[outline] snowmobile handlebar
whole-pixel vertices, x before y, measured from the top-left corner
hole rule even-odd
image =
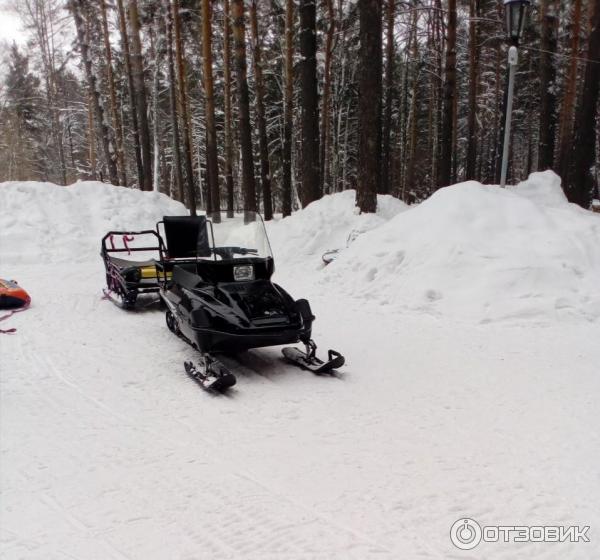
[[[223,246],[221,247],[216,247],[212,248],[212,252],[217,255],[224,259],[230,259],[234,258],[234,254],[245,255],[249,254],[258,255],[258,250],[240,247],[230,246]]]

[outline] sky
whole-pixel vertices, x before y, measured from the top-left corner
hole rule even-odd
[[[17,15],[13,13],[11,9],[0,3],[0,41],[6,41],[11,44],[13,40],[20,44],[25,43],[26,39],[26,36],[22,29],[22,26],[20,20]]]

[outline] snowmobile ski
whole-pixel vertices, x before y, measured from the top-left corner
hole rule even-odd
[[[103,288],[103,299],[110,301],[118,307],[122,309],[130,311],[134,309],[137,297],[137,294],[133,295],[128,295],[124,296],[120,294],[107,289],[108,288]]]
[[[317,375],[330,373],[338,368],[342,367],[345,363],[345,359],[339,352],[332,350],[328,350],[328,360],[324,361],[316,357],[316,345],[311,339],[306,345],[306,350],[305,352],[295,347],[286,347],[282,349],[282,353],[287,361],[304,369],[311,371]]]
[[[207,356],[202,359],[204,363],[199,363],[197,368],[191,361],[185,361],[184,366],[187,374],[199,384],[204,389],[208,391],[222,393],[237,383],[234,375],[230,372],[219,362],[213,358]]]

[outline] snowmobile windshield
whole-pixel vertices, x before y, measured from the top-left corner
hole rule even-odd
[[[273,257],[263,220],[259,213],[252,212],[246,212],[242,215],[227,219],[225,212],[221,214],[221,222],[210,221],[213,240],[213,253],[215,260],[225,260],[245,258],[255,258],[268,259]]]

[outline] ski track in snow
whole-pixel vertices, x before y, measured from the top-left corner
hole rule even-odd
[[[14,274],[37,298],[29,312],[11,318],[19,333],[1,338],[2,501],[0,522],[3,559],[185,559],[475,558],[480,556],[453,549],[447,534],[453,521],[465,515],[487,524],[586,524],[600,528],[598,465],[599,438],[595,398],[599,388],[597,334],[590,328],[471,327],[410,315],[388,318],[380,308],[364,309],[350,301],[339,303],[309,292],[317,316],[315,335],[323,351],[331,344],[346,353],[348,365],[338,377],[317,377],[281,362],[278,349],[254,350],[227,362],[237,366],[238,384],[228,397],[205,393],[183,373],[182,362],[195,352],[167,331],[162,313],[153,307],[127,314],[101,298],[102,267],[98,263],[63,266],[60,278],[47,274],[47,266],[21,265]],[[586,544],[481,544],[485,558],[591,558],[600,552],[598,539]],[[298,297],[303,283],[291,277],[280,281]]]

